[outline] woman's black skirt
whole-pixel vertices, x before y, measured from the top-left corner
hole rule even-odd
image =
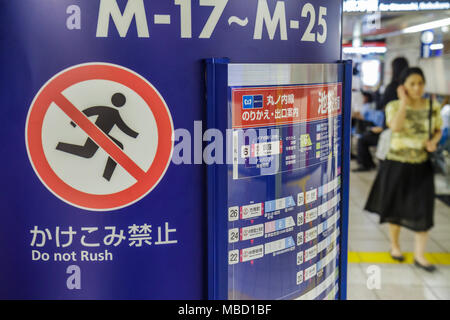
[[[369,195],[365,208],[367,211],[380,214],[380,223],[387,222],[405,227],[414,231],[427,231],[432,228],[433,224],[434,204],[434,179],[432,167],[429,161],[419,164],[405,163],[389,160],[385,160],[381,164],[377,175]]]

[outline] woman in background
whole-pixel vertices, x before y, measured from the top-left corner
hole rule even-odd
[[[409,68],[404,70],[400,78],[401,85],[397,88],[398,100],[391,101],[386,107],[386,122],[392,133],[389,151],[378,172],[365,207],[367,211],[378,213],[380,217],[380,223],[389,223],[389,233],[391,244],[391,249],[390,253],[393,259],[400,261],[405,260],[400,248],[399,239],[401,226],[415,231],[414,262],[416,266],[432,273],[436,268],[427,261],[424,254],[429,231],[433,226],[434,204],[434,177],[428,153],[435,151],[441,136],[441,128],[442,122],[439,103],[432,103],[432,138],[429,137],[429,116],[430,100],[424,98],[425,78],[420,68]]]

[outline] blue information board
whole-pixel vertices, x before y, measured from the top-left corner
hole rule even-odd
[[[2,149],[0,207],[2,221],[0,228],[0,299],[207,299],[208,239],[206,173],[203,152],[209,141],[203,132],[206,128],[205,57],[227,57],[239,63],[333,63],[341,58],[342,0],[245,0],[0,0],[0,106],[6,117],[0,131]],[[250,105],[257,108],[260,101],[256,95]]]
[[[210,297],[221,299],[345,299],[348,201],[348,165],[349,109],[348,90],[351,86],[348,74],[351,70],[351,63],[323,64],[235,64],[222,60],[210,60],[208,64],[209,118],[211,127],[218,127],[227,132],[227,163],[209,167],[210,225]]]

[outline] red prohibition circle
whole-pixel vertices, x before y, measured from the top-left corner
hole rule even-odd
[[[173,131],[172,119],[168,108],[164,100],[156,89],[145,79],[131,70],[115,65],[103,63],[89,63],[75,66],[61,72],[48,81],[40,90],[31,104],[27,119],[25,136],[28,155],[36,173],[44,185],[55,195],[62,200],[74,206],[88,210],[101,211],[113,210],[125,207],[138,201],[150,192],[157,185],[164,175],[170,163],[173,147],[172,135]],[[137,93],[145,102],[155,117],[158,134],[158,140],[156,154],[148,170],[142,173],[136,183],[126,189],[116,193],[101,195],[87,193],[76,189],[64,182],[55,172],[50,165],[45,155],[42,140],[43,121],[50,106],[56,98],[61,96],[64,90],[78,83],[89,80],[107,80],[122,84]]]

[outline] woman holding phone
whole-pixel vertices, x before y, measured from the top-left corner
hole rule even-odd
[[[392,132],[390,146],[386,159],[381,165],[366,203],[365,210],[380,214],[380,223],[388,222],[391,246],[390,251],[392,258],[400,262],[404,260],[400,247],[399,238],[401,226],[407,228],[415,232],[414,261],[416,266],[430,272],[437,269],[425,259],[425,250],[429,231],[433,226],[434,204],[434,180],[432,167],[429,158],[429,153],[434,152],[441,137],[442,120],[440,114],[440,104],[432,102],[432,119],[431,132],[429,123],[430,99],[423,98],[425,85],[425,78],[421,68],[408,68],[402,72],[400,79],[401,85],[397,88],[398,99],[390,102],[386,107],[386,123]],[[432,133],[431,139],[428,132]]]

